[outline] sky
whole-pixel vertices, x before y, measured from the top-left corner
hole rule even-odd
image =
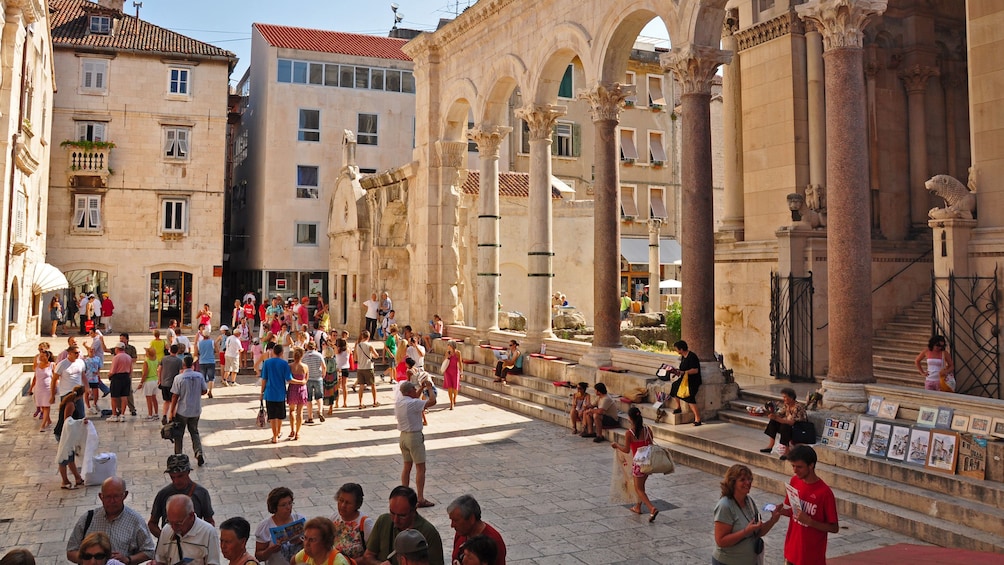
[[[140,18],[154,24],[234,52],[240,60],[230,79],[235,82],[242,76],[250,61],[250,26],[256,22],[385,36],[394,24],[393,1],[399,6],[398,14],[403,16],[400,27],[429,31],[435,30],[440,18],[453,18],[476,0],[286,0],[280,3],[273,0],[140,0],[143,6],[138,9]],[[663,38],[669,37],[661,22],[656,21],[643,31],[642,35]],[[124,11],[132,15],[136,14],[135,0],[125,0]]]

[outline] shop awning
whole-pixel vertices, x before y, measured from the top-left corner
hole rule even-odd
[[[48,263],[42,263],[36,265],[32,286],[34,294],[42,294],[56,290],[68,288],[69,284],[65,276],[60,270]]]
[[[621,238],[621,255],[628,263],[635,264],[648,264],[649,258],[649,240],[646,238]],[[660,264],[665,265],[672,264],[676,261],[680,260],[682,254],[680,245],[677,240],[670,238],[660,238]]]

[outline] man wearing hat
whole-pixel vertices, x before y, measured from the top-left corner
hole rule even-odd
[[[429,556],[429,546],[424,536],[418,530],[410,529],[401,532],[396,536],[394,546],[394,551],[388,556],[388,560],[397,557],[399,565],[427,565],[430,563]]]
[[[213,517],[214,513],[208,491],[190,479],[191,468],[188,456],[184,454],[176,454],[168,457],[166,473],[170,475],[171,483],[160,490],[155,497],[152,508],[152,513],[147,525],[154,537],[159,537],[161,533],[161,526],[166,523],[167,512],[166,507],[167,500],[173,495],[182,494],[189,496],[192,500],[196,516],[213,525],[215,524]]]
[[[109,422],[124,422],[131,386],[131,376],[133,368],[133,358],[126,351],[126,343],[120,342],[115,345],[115,354],[112,361],[109,373],[110,375],[111,403],[113,414]]]
[[[418,496],[414,490],[406,486],[398,486],[391,491],[389,499],[389,512],[378,517],[366,541],[366,552],[357,560],[360,565],[381,565],[388,563],[395,565],[404,565],[408,563],[419,563],[433,565],[444,565],[444,555],[441,537],[435,527],[417,512]],[[418,532],[422,539],[422,550],[415,549],[415,545],[409,545],[407,551],[399,544],[400,534],[407,531]]]

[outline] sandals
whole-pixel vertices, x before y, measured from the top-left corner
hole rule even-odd
[[[656,509],[655,508],[650,515],[649,519],[649,523],[653,523],[658,515],[660,510]]]
[[[637,514],[641,514],[641,511],[640,506],[634,506],[629,508],[629,510],[633,513]]]
[[[427,500],[422,500],[418,502],[417,507],[422,508],[427,508],[435,506],[435,503],[432,502]]]
[[[762,453],[770,453],[773,449],[773,447],[767,447],[769,448],[765,448],[758,450]]]
[[[66,490],[76,490],[77,487],[75,485],[68,483],[64,483],[61,485],[61,489]]]
[[[325,418],[323,414],[318,414],[319,419],[321,423],[325,422]]]
[[[85,482],[83,479],[81,479],[77,481],[76,480],[75,487],[85,486]]]

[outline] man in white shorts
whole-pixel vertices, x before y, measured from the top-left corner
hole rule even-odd
[[[229,327],[224,325],[220,328],[224,335],[223,347],[224,355],[223,382],[229,385],[236,384],[236,377],[239,370],[241,354],[244,350],[243,346],[239,337],[230,333]]]

